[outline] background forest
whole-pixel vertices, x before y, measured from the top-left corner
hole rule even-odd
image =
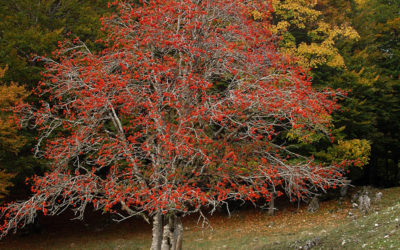
[[[281,248],[297,247],[304,241],[311,246],[322,244],[328,248],[337,248],[339,244],[355,248],[369,244],[373,247],[385,249],[400,244],[400,238],[395,233],[400,228],[399,219],[395,213],[400,207],[398,200],[398,188],[389,188],[400,186],[399,160],[400,156],[400,122],[400,0],[271,0],[273,12],[270,17],[268,12],[259,12],[255,8],[243,13],[251,21],[245,24],[264,28],[272,33],[271,45],[275,50],[275,44],[279,51],[277,51],[286,61],[279,66],[286,64],[294,69],[304,69],[309,77],[308,81],[312,81],[312,87],[321,92],[327,91],[326,95],[333,99],[338,96],[340,108],[332,113],[316,112],[310,111],[324,122],[319,123],[314,120],[313,129],[308,130],[294,127],[278,129],[273,142],[296,156],[293,160],[287,155],[283,161],[296,165],[301,161],[295,158],[299,156],[304,156],[322,166],[345,166],[346,178],[351,180],[352,185],[348,194],[347,191],[348,185],[344,185],[347,194],[342,194],[343,188],[342,184],[348,182],[339,177],[337,184],[334,179],[331,185],[321,185],[323,193],[329,188],[342,187],[338,199],[338,192],[334,193],[335,199],[329,199],[331,193],[325,196],[319,196],[313,192],[301,197],[301,191],[297,193],[298,203],[294,209],[295,199],[291,197],[291,192],[286,192],[286,196],[279,198],[283,193],[275,188],[268,199],[264,200],[258,198],[253,199],[243,199],[243,204],[252,204],[268,210],[268,215],[276,215],[272,217],[263,218],[267,215],[257,210],[252,210],[246,206],[240,212],[234,211],[239,207],[238,202],[223,198],[227,200],[212,219],[217,230],[206,237],[204,231],[198,231],[189,213],[174,212],[179,210],[180,205],[171,199],[167,199],[172,205],[172,210],[163,210],[163,215],[159,212],[153,216],[153,242],[160,241],[161,234],[154,236],[155,228],[164,226],[164,236],[171,232],[170,241],[172,233],[181,232],[180,237],[181,244],[183,228],[181,218],[185,223],[184,231],[188,233],[188,237],[185,241],[186,246],[202,248],[201,244],[196,244],[204,239],[205,249],[211,249],[214,244],[227,248],[231,247],[235,249],[239,246],[253,246],[257,249],[273,249],[280,244]],[[70,44],[82,42],[90,55],[97,53],[101,54],[106,52],[110,49],[106,32],[110,32],[110,28],[105,23],[119,22],[115,16],[117,1],[110,4],[108,0],[15,0],[11,1],[0,1],[0,197],[1,203],[24,199],[33,193],[39,195],[32,198],[38,205],[40,200],[34,200],[41,194],[34,188],[40,186],[40,178],[46,179],[52,169],[51,163],[42,157],[38,157],[34,152],[39,152],[37,143],[44,137],[40,126],[31,126],[17,127],[19,119],[13,107],[23,103],[28,103],[33,107],[38,107],[53,98],[49,93],[42,95],[34,92],[41,92],[40,86],[45,84],[40,80],[47,77],[45,70],[51,71],[51,67],[42,58],[54,58],[54,66],[61,57],[59,57],[68,41],[74,41]],[[70,242],[69,239],[85,241],[81,244],[95,244],[94,249],[99,247],[97,232],[102,231],[106,224],[113,228],[111,215],[99,217],[97,215],[112,211],[111,207],[124,210],[129,214],[128,219],[140,213],[136,213],[128,207],[122,198],[120,208],[117,199],[114,203],[111,199],[105,208],[97,206],[97,211],[85,212],[86,202],[80,211],[88,214],[83,225],[62,222],[62,216],[49,219],[50,223],[43,218],[47,213],[46,203],[42,201],[43,209],[33,209],[36,216],[36,210],[40,211],[38,219],[25,220],[21,225],[29,224],[26,229],[27,234],[37,231],[47,230],[39,224],[57,225],[57,220],[61,221],[60,226],[65,232],[66,238],[65,242]],[[145,235],[151,229],[146,225],[142,225],[141,218],[135,217],[135,227],[127,226],[119,226],[108,232],[115,246],[104,248],[120,248],[121,235],[131,230],[133,231],[122,237],[127,249],[135,248],[149,245],[149,235]],[[227,79],[215,77],[212,84],[216,91],[225,90],[230,86]],[[215,167],[211,166],[210,170],[221,171],[221,168],[216,168],[220,159],[225,165],[225,157],[235,156],[233,151],[223,157],[223,153],[220,146],[215,155],[217,159]],[[247,152],[244,151],[238,164],[242,169],[248,164],[252,170],[253,161],[246,158]],[[71,229],[76,226],[86,228],[86,232],[95,232],[94,240],[85,240],[91,236]],[[209,130],[215,130],[217,138],[229,137],[240,130],[219,136],[219,132],[224,130],[222,125]],[[2,213],[7,218],[12,211],[19,216],[21,210],[16,209],[9,212],[8,208],[3,208]],[[152,18],[158,18],[151,14],[155,8],[150,7],[140,14],[146,17],[145,13]],[[313,100],[304,105],[313,106],[309,103],[327,102],[322,95]],[[101,167],[96,173],[100,179],[106,175],[108,170]],[[258,39],[258,34],[262,37],[264,29],[258,29],[259,32],[249,33],[251,38]],[[247,148],[244,141],[238,141],[236,145],[239,152]],[[195,171],[195,163],[185,161],[190,171],[190,177]],[[366,197],[368,201],[368,208],[362,211],[360,201]],[[32,241],[36,247],[51,241],[43,241],[40,238]],[[60,162],[65,160],[68,171],[73,168],[69,168],[68,156],[60,155]],[[107,194],[112,188],[106,185],[101,191],[99,197],[105,196],[103,190]],[[224,211],[228,210],[229,217],[233,217],[233,222],[225,222]],[[205,179],[198,183],[212,183],[208,180],[217,179],[216,175],[209,174],[210,179]],[[51,205],[56,207],[56,212],[49,215],[59,215],[57,206],[63,202],[59,200]],[[120,97],[121,107],[126,107],[126,98],[116,95]],[[309,202],[308,211],[301,205],[300,200]],[[217,183],[218,192],[214,192],[212,196],[218,195],[218,202],[222,191]],[[112,86],[105,75],[100,74],[100,78],[105,80],[107,86]],[[147,160],[143,160],[143,170],[152,164]],[[57,242],[64,246],[64,242],[56,237],[48,237]],[[142,0],[130,0],[137,6],[142,6]],[[130,123],[132,119],[127,115],[121,123]],[[328,175],[324,175],[323,171],[318,171],[327,181],[332,180]],[[254,52],[258,56],[260,51],[267,52],[268,46]],[[13,241],[12,237],[0,242],[0,249],[8,240]],[[176,1],[184,7],[191,1]],[[151,200],[160,200],[161,194],[154,197],[152,193]],[[67,186],[73,186],[63,179],[59,182]],[[247,184],[251,191],[257,182]],[[312,96],[313,89],[309,87],[309,91],[305,96]],[[153,140],[153,135],[150,135],[143,144]],[[315,227],[315,221],[321,222],[322,228]],[[306,178],[306,182],[318,184],[318,182]],[[307,120],[307,115],[303,115],[298,121]],[[135,193],[127,188],[124,193],[131,194]],[[223,239],[231,237],[231,242],[226,243]],[[289,101],[298,100],[290,94]],[[65,208],[72,204],[67,198]],[[145,200],[141,205],[147,207],[149,202]],[[57,192],[52,201],[61,197]],[[232,223],[231,231],[227,230],[228,223]],[[112,131],[106,131],[106,137],[110,137]],[[232,215],[229,211],[231,204],[233,212],[238,213]],[[211,28],[220,27],[212,22],[211,23]],[[231,22],[226,20],[227,27],[231,28]],[[314,200],[316,207],[309,211]],[[279,155],[278,150],[274,150],[274,157]],[[161,169],[165,166],[161,163],[156,165]],[[319,205],[317,197],[320,197],[323,202]],[[168,4],[175,1],[159,1]],[[177,22],[178,32],[180,25],[180,18]],[[129,38],[127,44],[135,44]],[[119,122],[120,129],[123,135],[124,130]],[[93,210],[97,200],[93,198]],[[77,156],[78,162],[85,157]],[[116,185],[117,194],[122,192]],[[66,214],[71,213],[74,209],[68,209]],[[60,135],[64,132],[68,134],[67,130],[61,132],[56,130]],[[150,32],[150,37],[155,38],[155,34]],[[155,138],[155,147],[160,144]],[[271,238],[276,237],[276,242],[271,242]],[[138,203],[140,199],[130,197]],[[262,201],[266,205],[254,204]],[[121,39],[129,36],[122,32],[123,36]],[[111,104],[114,116],[118,118]],[[30,119],[31,124],[24,125],[37,125]],[[232,174],[229,176],[241,176],[241,174]],[[1,231],[12,230],[3,227]],[[60,85],[55,79],[54,86]],[[95,217],[96,223],[89,222]],[[135,21],[137,16],[129,13],[136,18],[129,19]],[[247,66],[252,64],[248,64],[249,60],[243,63]],[[93,155],[88,152],[88,160]],[[309,239],[310,235],[319,236]],[[297,101],[301,110],[301,101]],[[277,179],[282,173],[276,173]],[[184,191],[179,191],[179,195],[183,195]],[[75,212],[79,210],[73,204]],[[69,247],[75,248],[74,242]],[[60,113],[65,111],[63,105]],[[280,127],[274,122],[272,126]],[[161,40],[165,37],[161,36],[157,40]],[[131,81],[130,74],[126,78]],[[247,47],[251,42],[244,43]],[[275,97],[280,94],[270,94]],[[342,172],[336,175],[342,177]],[[96,193],[90,189],[90,194]],[[73,196],[63,194],[68,198]],[[252,51],[246,47],[245,51]],[[128,62],[135,62],[136,58]],[[134,65],[134,69],[141,68]],[[210,66],[211,70],[217,66]],[[111,100],[116,99],[113,94]],[[157,104],[160,99],[155,98]],[[149,173],[149,177],[156,176]],[[371,199],[367,195],[370,191]],[[9,208],[15,204],[11,202]],[[304,237],[303,232],[309,234]],[[292,174],[297,171],[288,171]],[[292,198],[287,201],[283,198]],[[283,234],[278,236],[277,231]],[[22,241],[17,244],[26,244]],[[267,93],[280,93],[270,91]],[[135,103],[137,95],[130,95],[135,97]],[[102,240],[108,238],[101,236]],[[249,1],[244,1],[246,6]],[[48,113],[43,113],[44,118]],[[327,167],[327,172],[332,173]],[[229,33],[227,30],[221,33]],[[76,62],[72,60],[72,66]],[[141,79],[136,81],[143,83]],[[240,233],[244,229],[246,233]],[[222,233],[228,233],[228,237]],[[252,148],[250,143],[248,149]],[[180,150],[176,149],[178,155]],[[387,245],[382,247],[381,243]],[[172,16],[168,15],[167,20]],[[79,171],[74,172],[80,175]],[[83,68],[87,65],[83,63]],[[68,73],[63,73],[67,77]],[[69,92],[65,97],[69,97]],[[260,158],[265,162],[265,158]],[[99,120],[96,116],[95,121]],[[52,147],[47,144],[48,148]],[[390,237],[390,241],[386,242]]]
[[[329,87],[344,89],[348,94],[341,100],[341,111],[336,112],[333,116],[335,138],[326,138],[316,134],[301,134],[291,131],[284,135],[292,150],[313,156],[320,161],[331,162],[341,159],[353,159],[357,163],[349,169],[349,176],[355,184],[391,187],[399,185],[400,129],[400,2],[396,0],[321,0],[317,1],[303,0],[273,0],[274,11],[272,31],[280,38],[279,46],[282,52],[297,58],[296,64],[309,68],[315,88]],[[9,199],[26,196],[30,187],[25,185],[25,179],[35,174],[42,175],[46,169],[46,162],[37,160],[31,152],[35,142],[36,130],[17,130],[12,122],[12,114],[8,109],[20,101],[38,102],[37,97],[28,94],[37,86],[44,65],[34,59],[36,55],[42,56],[51,54],[57,47],[58,41],[78,37],[93,51],[99,50],[95,42],[104,35],[100,30],[100,17],[113,12],[112,8],[107,8],[107,0],[16,0],[0,2],[0,149],[0,190],[2,198],[9,195]],[[256,20],[258,13],[253,13]]]

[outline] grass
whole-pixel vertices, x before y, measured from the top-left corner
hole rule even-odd
[[[287,206],[272,217],[267,215],[264,211],[249,209],[235,213],[230,219],[226,215],[218,214],[210,218],[210,227],[203,228],[196,223],[196,218],[185,218],[184,223],[184,249],[298,249],[309,244],[314,245],[314,249],[383,249],[400,248],[400,187],[382,190],[370,189],[372,195],[381,190],[383,197],[379,203],[373,205],[372,211],[367,215],[362,214],[352,207],[349,199],[341,200],[333,200],[321,203],[320,209],[315,214],[309,214],[305,206],[301,206],[298,210],[292,206]],[[0,249],[148,249],[151,241],[151,227],[139,221],[129,222],[110,226],[99,232],[94,228],[86,228],[78,222],[65,228],[65,221],[60,221],[58,227],[54,227],[40,234],[23,237],[11,237],[0,242]]]

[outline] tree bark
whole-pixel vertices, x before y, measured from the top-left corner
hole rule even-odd
[[[178,215],[175,219],[175,229],[174,233],[175,237],[175,246],[174,250],[182,250],[183,238],[183,225],[181,220],[179,216]]]
[[[393,169],[393,181],[392,185],[394,186],[398,185],[398,181],[399,167],[398,165],[399,161],[398,157],[396,152],[395,151],[392,153]]]
[[[151,250],[161,250],[162,238],[162,227],[163,225],[162,220],[162,216],[160,212],[158,212],[153,218],[152,238]]]
[[[345,183],[344,183],[340,189],[340,195],[341,197],[345,197],[347,195],[350,183],[351,183],[351,180],[346,179]]]
[[[170,228],[171,232],[170,237],[171,250],[175,250],[176,248],[177,239],[176,236],[177,230],[176,225],[177,227],[176,221],[177,217],[174,215],[172,215],[169,219]]]
[[[275,195],[272,195],[270,202],[269,201],[268,214],[269,216],[273,216],[275,211],[274,200],[275,202]]]
[[[171,215],[168,219],[168,221],[165,225],[163,231],[163,237],[161,246],[161,250],[182,250],[183,236],[183,226],[180,217],[175,215]]]
[[[169,221],[164,227],[162,241],[161,250],[172,250],[171,247],[171,240],[172,236],[171,229],[172,228],[174,227],[171,227],[171,219],[170,217]]]
[[[365,167],[366,173],[366,177],[364,181],[364,184],[369,185],[375,185],[377,181],[377,173],[376,168],[378,165],[378,156],[376,156],[374,155],[379,153],[371,151],[371,158],[370,162],[366,168]]]

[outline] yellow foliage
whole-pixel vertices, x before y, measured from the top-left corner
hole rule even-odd
[[[4,171],[0,171],[0,199],[4,198],[8,193],[8,192],[7,188],[13,185],[12,184],[9,180],[15,176],[15,174],[5,173]]]
[[[370,142],[364,139],[354,139],[352,140],[339,140],[337,145],[330,147],[327,152],[317,153],[318,156],[325,158],[330,161],[340,162],[344,160],[348,161],[352,161],[354,166],[362,167],[368,163],[371,150]]]
[[[284,1],[280,0],[272,0],[272,4],[276,15],[282,16],[284,19],[279,21],[288,21],[292,25],[298,28],[305,28],[311,22],[315,22],[321,14],[320,11],[314,9],[316,4],[310,1],[304,0],[288,0]]]
[[[17,153],[19,150],[26,142],[25,138],[22,137],[17,134],[17,129],[16,129],[14,124],[10,121],[6,120],[6,118],[0,118],[0,149],[4,149],[9,152],[13,153]]]
[[[332,67],[344,67],[344,61],[338,51],[333,45],[330,40],[319,43],[312,43],[310,44],[302,43],[296,48],[292,48],[292,52],[298,59],[299,64],[305,67],[314,68],[320,65],[326,64]]]
[[[8,65],[7,65],[3,68],[0,67],[0,78],[3,78],[5,74],[8,69]]]
[[[367,3],[369,1],[367,0],[354,0],[354,2],[355,2],[357,7],[360,8],[364,7]]]
[[[315,9],[316,1],[298,0],[273,0],[272,2],[276,15],[279,19],[276,24],[272,27],[272,32],[283,37],[288,37],[284,35],[290,32],[292,28],[304,30],[310,38],[311,42],[307,43],[301,43],[297,45],[293,42],[284,41],[285,46],[283,46],[282,51],[297,58],[300,65],[309,68],[314,68],[322,65],[326,65],[337,68],[345,68],[344,60],[335,46],[336,41],[340,39],[347,39],[358,40],[359,36],[355,29],[348,25],[344,24],[340,26],[335,26],[324,21],[322,12]]]
[[[17,134],[17,130],[10,118],[10,112],[7,111],[13,106],[20,102],[23,98],[27,96],[25,88],[14,83],[11,83],[9,86],[5,85],[0,85],[0,149],[13,153],[17,153],[19,149],[23,146],[25,142],[24,138]],[[0,68],[0,77],[3,76],[8,67],[6,66],[4,69]]]
[[[320,116],[320,119],[325,121],[321,123],[314,126],[312,130],[302,128],[290,129],[286,135],[287,138],[291,140],[295,140],[299,142],[308,143],[316,142],[325,137],[328,132],[329,126],[332,120],[332,116]],[[304,123],[306,123],[305,120]]]
[[[379,79],[380,75],[372,71],[365,72],[365,68],[363,66],[359,72],[354,71],[350,71],[352,72],[352,74],[356,75],[358,79],[358,83],[359,83],[366,86],[373,86],[374,83]]]
[[[293,129],[289,130],[286,136],[288,139],[295,140],[299,142],[308,143],[310,143],[318,141],[323,137],[324,137],[324,134],[316,131],[317,130],[312,130],[296,129]]]
[[[25,137],[18,135],[17,129],[15,125],[11,119],[11,108],[20,102],[27,96],[27,92],[24,87],[18,85],[14,83],[7,85],[0,83],[0,152],[8,154],[13,153],[15,154],[19,152],[20,148],[26,143]],[[0,170],[0,195],[0,199],[7,195],[7,188],[13,184],[9,181],[15,175],[8,173],[4,172],[4,170]],[[8,68],[7,66],[3,68],[0,67],[0,78],[3,77]],[[0,165],[0,169],[3,167]]]
[[[3,109],[11,107],[15,105],[19,102],[25,97],[27,96],[27,93],[24,87],[18,85],[14,83],[12,83],[8,86],[4,85],[0,86],[0,108]]]
[[[338,145],[336,148],[336,157],[339,158],[343,159],[352,160],[354,161],[354,165],[357,166],[361,167],[369,163],[369,156],[371,151],[371,147],[370,143],[366,140],[362,139],[363,140],[357,139],[352,139],[354,140],[350,140],[342,141],[343,140],[338,141]]]
[[[264,16],[264,14],[256,10],[254,10],[251,12],[251,16],[252,16],[254,20],[262,20]]]

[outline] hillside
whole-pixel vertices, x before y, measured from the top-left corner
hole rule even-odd
[[[400,188],[382,189],[370,189],[371,196],[380,191],[384,194],[382,200],[372,206],[372,211],[367,215],[360,214],[357,209],[352,207],[350,197],[343,200],[333,200],[322,202],[319,210],[313,214],[309,214],[305,205],[299,207],[299,209],[292,205],[278,211],[276,216],[270,217],[263,211],[248,209],[242,210],[232,214],[231,218],[223,214],[217,214],[210,218],[208,227],[201,228],[201,223],[197,225],[197,217],[187,218],[184,222],[185,229],[184,236],[184,249],[306,249],[310,246],[314,249],[387,249],[400,247]],[[105,226],[100,223],[101,219],[95,216],[87,221],[81,222],[72,222],[70,226],[65,226],[66,220],[62,218],[58,225],[55,221],[50,225],[51,220],[44,222],[45,228],[41,233],[27,236],[14,236],[0,243],[0,249],[147,249],[150,245],[150,227],[139,220]]]

